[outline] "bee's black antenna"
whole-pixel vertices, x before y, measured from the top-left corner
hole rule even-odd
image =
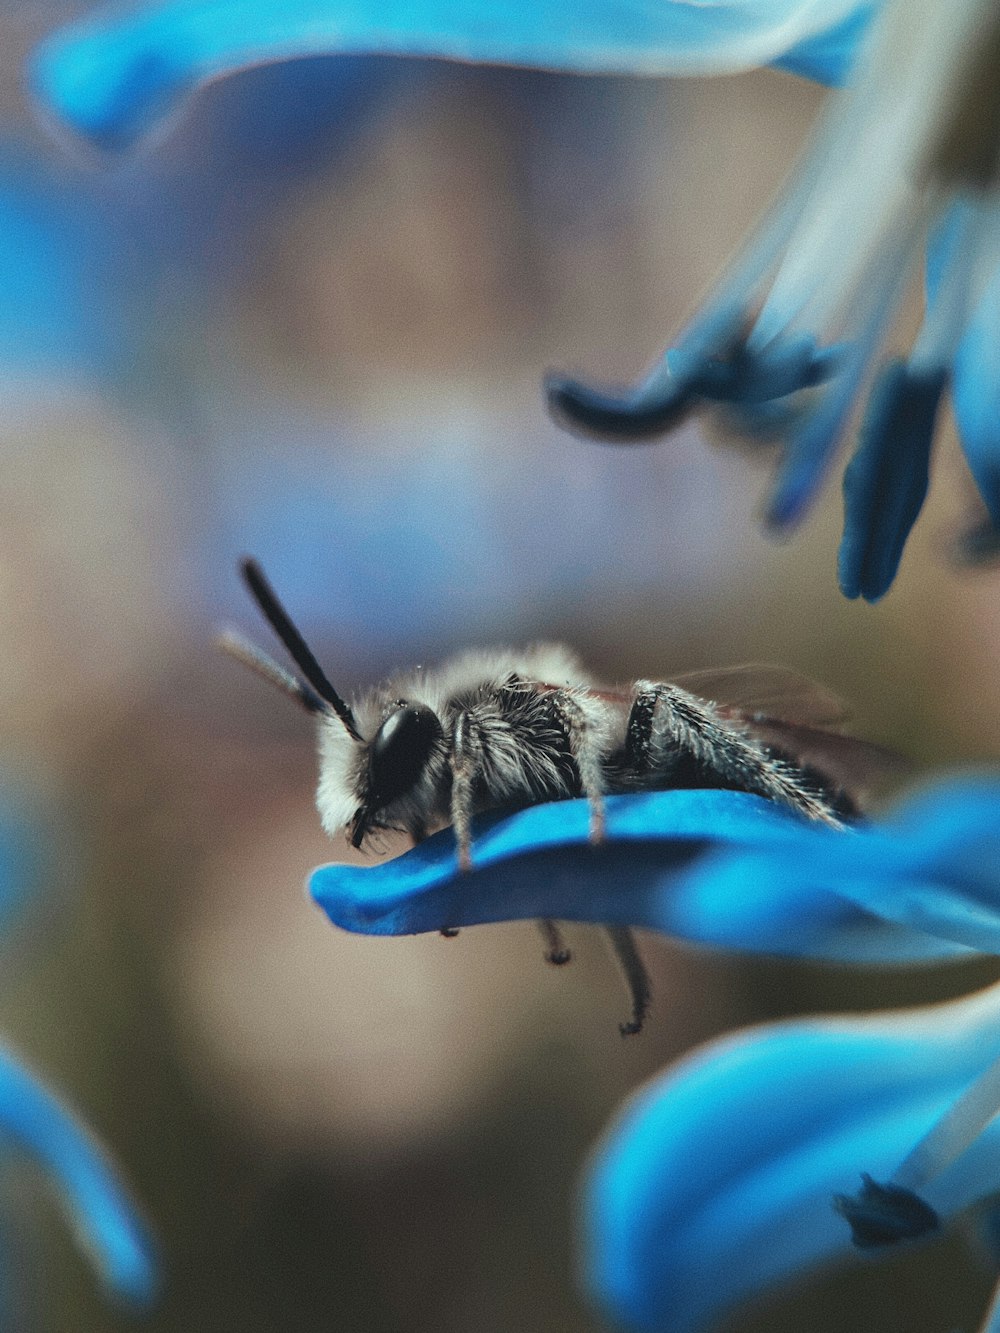
[[[243,558],[240,562],[240,571],[248,589],[265,617],[316,695],[340,718],[348,732],[355,739],[360,739],[352,712],[330,683],[302,636],[291,620],[257,562],[251,558]]]
[[[319,713],[328,711],[325,703],[309,686],[287,671],[265,653],[233,629],[225,629],[215,638],[216,646],[278,688],[309,712]]]

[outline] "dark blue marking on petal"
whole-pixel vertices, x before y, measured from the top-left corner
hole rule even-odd
[[[597,439],[620,443],[643,442],[665,434],[679,424],[695,402],[689,377],[657,376],[654,386],[641,384],[630,389],[602,390],[557,373],[550,373],[545,380],[544,389],[549,410],[558,423],[573,432]]]
[[[782,342],[759,351],[741,343],[729,356],[705,361],[692,378],[693,392],[712,401],[763,404],[788,397],[825,381],[837,372],[843,353],[841,346],[818,347],[814,339],[806,335]]]
[[[908,536],[924,502],[928,488],[930,455],[937,413],[947,376],[944,368],[915,372],[899,359],[884,368],[874,386],[859,435],[859,445],[844,474],[845,525],[839,558],[839,578],[842,591],[849,598],[863,597],[871,603],[882,597],[892,584]]]
[[[892,1183],[880,1184],[863,1172],[861,1190],[855,1195],[834,1195],[832,1202],[834,1208],[849,1224],[854,1245],[860,1249],[883,1248],[927,1235],[941,1227],[937,1212],[913,1191]]]

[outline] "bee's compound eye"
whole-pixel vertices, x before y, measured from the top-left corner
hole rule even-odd
[[[406,704],[401,706],[384,721],[371,744],[369,763],[369,778],[372,799],[378,805],[385,805],[405,793],[415,784],[443,733],[440,722],[432,710],[422,705]]]

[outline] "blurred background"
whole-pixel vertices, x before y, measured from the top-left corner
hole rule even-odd
[[[540,1333],[601,1327],[575,1293],[573,1201],[586,1152],[628,1090],[693,1044],[737,1024],[801,1010],[875,1007],[958,993],[998,974],[990,964],[870,977],[848,970],[719,957],[648,935],[641,942],[656,984],[654,1017],[640,1040],[621,1042],[625,998],[598,933],[572,929],[573,966],[549,969],[530,923],[463,931],[458,939],[371,940],[336,933],[303,896],[308,870],[347,853],[322,835],[313,806],[314,748],[310,721],[211,647],[216,626],[229,621],[271,647],[234,572],[239,554],[257,555],[342,692],[471,644],[565,638],[609,682],[753,660],[781,661],[822,679],[853,702],[858,733],[904,750],[920,772],[995,756],[1000,745],[1000,574],[955,572],[948,549],[974,504],[951,434],[940,440],[933,493],[890,596],[877,608],[845,603],[836,590],[837,484],[788,546],[769,545],[755,526],[768,460],[721,446],[695,425],[654,446],[617,451],[563,435],[544,415],[539,379],[552,365],[609,381],[631,379],[666,343],[780,182],[822,102],[818,90],[778,73],[694,82],[608,80],[389,60],[309,61],[257,70],[211,87],[166,138],[129,160],[96,160],[42,128],[22,90],[21,62],[34,41],[85,6],[54,0],[0,9],[0,769],[12,797],[34,812],[39,873],[4,927],[3,1034],[78,1106],[118,1158],[162,1241],[167,1285],[162,1303],[144,1320],[107,1304],[30,1175],[8,1181],[4,1231],[19,1328],[280,1333]],[[909,1257],[908,1305],[880,1267],[858,1264],[733,1318],[733,1329],[878,1327],[884,1333],[974,1325],[991,1283],[986,1269],[953,1238]]]

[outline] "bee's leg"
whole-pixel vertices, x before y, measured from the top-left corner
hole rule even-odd
[[[537,923],[545,941],[546,947],[546,961],[553,965],[560,966],[569,962],[572,956],[564,941],[561,931],[557,923],[550,919],[540,919]]]
[[[471,820],[473,807],[474,779],[479,763],[481,747],[477,731],[468,712],[460,712],[455,715],[452,733],[450,761],[452,776],[451,803],[451,817],[458,854],[459,870],[464,871],[471,869]]]
[[[604,782],[600,747],[595,741],[585,713],[578,700],[569,691],[553,690],[552,703],[565,729],[571,754],[579,774],[582,793],[588,798],[590,805],[590,841],[595,844],[603,841],[605,829]]]
[[[821,793],[809,786],[793,766],[774,756],[752,736],[721,719],[713,706],[678,687],[663,683],[641,681],[636,683],[626,740],[630,762],[636,774],[652,786],[669,786],[671,774],[685,757],[729,787],[762,796],[800,811],[812,819],[839,827],[841,823]]]
[[[622,1036],[637,1035],[642,1029],[651,999],[651,984],[647,971],[638,951],[633,933],[627,926],[605,926],[606,934],[622,972],[631,1000],[631,1014],[629,1020],[618,1025]]]

